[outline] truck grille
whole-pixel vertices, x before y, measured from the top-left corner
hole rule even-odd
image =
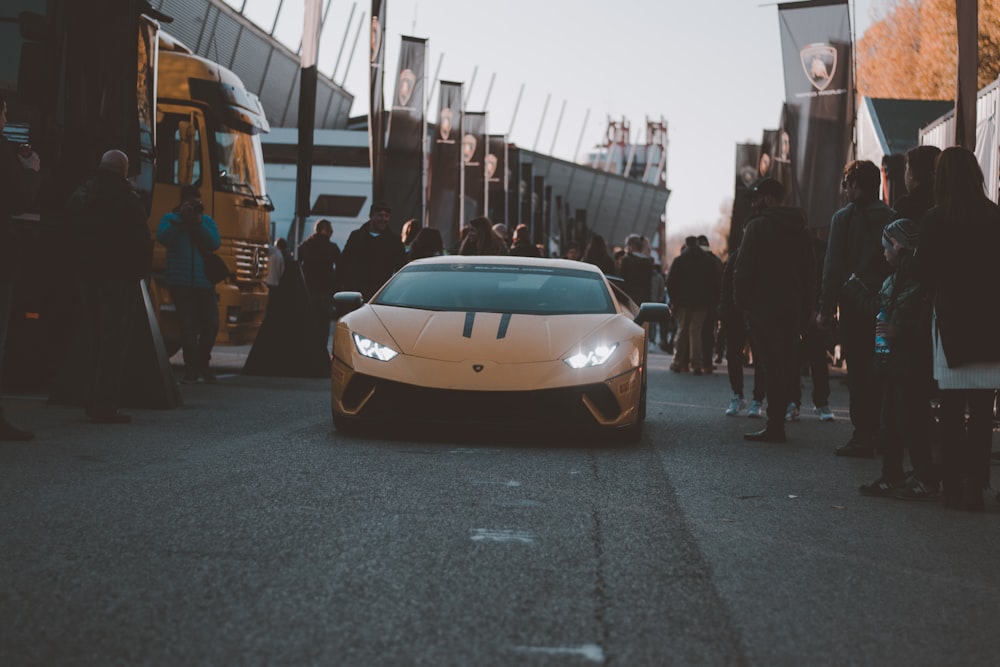
[[[268,245],[237,239],[224,239],[220,248],[221,254],[232,256],[235,260],[235,274],[237,282],[246,283],[259,282],[263,280],[266,275],[268,266]]]

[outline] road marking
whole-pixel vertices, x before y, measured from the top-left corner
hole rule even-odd
[[[586,644],[576,647],[547,647],[515,646],[511,648],[516,651],[531,653],[538,653],[550,655],[569,655],[578,656],[592,662],[601,663],[605,662],[605,656],[601,647],[594,644]]]
[[[514,487],[521,487],[521,482],[514,480],[503,481],[481,480],[473,480],[472,483],[478,485],[499,485],[513,488]]]
[[[516,500],[494,501],[492,504],[503,507],[539,507],[544,506],[542,502],[524,499],[514,499]]]
[[[534,537],[530,532],[522,531],[481,528],[477,528],[472,530],[471,540],[476,541],[507,542],[518,542],[524,544],[532,544],[536,541]]]

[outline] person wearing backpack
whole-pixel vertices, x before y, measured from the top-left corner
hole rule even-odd
[[[180,205],[162,217],[157,232],[157,240],[166,247],[167,272],[166,283],[180,322],[184,367],[183,383],[195,383],[201,378],[206,382],[214,382],[217,378],[208,366],[219,326],[218,299],[214,284],[205,273],[205,255],[220,247],[220,236],[214,220],[204,213],[204,208],[198,188],[192,185],[185,185],[180,189]]]

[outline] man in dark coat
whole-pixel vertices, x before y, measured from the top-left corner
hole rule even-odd
[[[734,300],[737,308],[747,313],[756,355],[761,358],[767,371],[767,423],[765,429],[743,436],[750,441],[785,442],[785,409],[791,399],[795,362],[794,351],[812,311],[815,264],[811,240],[803,211],[795,207],[780,206],[785,190],[783,184],[774,179],[765,178],[755,184],[752,190],[753,197],[760,199],[760,214],[747,223],[734,268]]]
[[[841,301],[841,288],[853,273],[868,289],[877,290],[892,270],[883,256],[882,237],[884,228],[897,217],[896,212],[878,198],[881,176],[880,168],[869,161],[851,161],[844,169],[843,187],[850,203],[835,213],[831,221],[824,266],[817,324],[822,328],[828,327],[839,304],[841,341],[848,367],[849,404],[853,433],[849,441],[834,451],[838,456],[874,458],[879,429],[881,387],[874,370],[874,349],[875,321],[868,312],[860,311],[851,303]]]
[[[146,221],[147,212],[140,198],[127,180],[129,161],[124,152],[111,150],[103,154],[96,175],[73,193],[68,204],[68,217],[80,260],[81,291],[88,338],[94,348],[88,377],[89,387],[85,408],[90,421],[102,423],[130,423],[131,417],[118,411],[118,401],[130,321],[129,308],[138,298],[138,283],[149,274],[152,256],[152,242]]]
[[[677,324],[674,360],[670,367],[673,372],[686,372],[689,368],[696,375],[711,371],[711,365],[704,367],[703,332],[704,323],[711,307],[717,305],[721,288],[721,266],[717,264],[715,256],[701,249],[696,236],[689,236],[681,253],[672,262],[667,275],[665,287]]]
[[[39,157],[28,146],[21,155],[6,138],[0,135],[0,378],[2,378],[4,350],[8,325],[13,299],[13,291],[17,253],[11,219],[14,214],[22,212],[34,197],[38,186]],[[0,404],[0,441],[27,441],[34,437],[32,432],[15,427],[5,418],[2,404]],[[5,127],[7,110],[5,100],[0,96],[0,132]]]
[[[333,232],[332,223],[326,219],[321,219],[315,224],[314,231],[298,248],[298,257],[309,296],[309,301],[316,326],[317,341],[325,348],[328,342],[332,309],[332,296],[338,290],[337,267],[342,255],[339,245],[330,241]]]
[[[389,278],[406,263],[406,252],[398,234],[391,233],[388,228],[390,208],[388,204],[380,201],[371,207],[369,220],[350,234],[341,257],[342,285],[344,290],[360,292],[367,301]]]

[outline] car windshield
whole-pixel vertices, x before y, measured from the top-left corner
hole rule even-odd
[[[588,271],[548,267],[490,264],[455,264],[410,265],[397,273],[373,300],[372,304],[445,311],[471,311],[545,315],[611,313],[616,312],[608,289],[602,275]]]

